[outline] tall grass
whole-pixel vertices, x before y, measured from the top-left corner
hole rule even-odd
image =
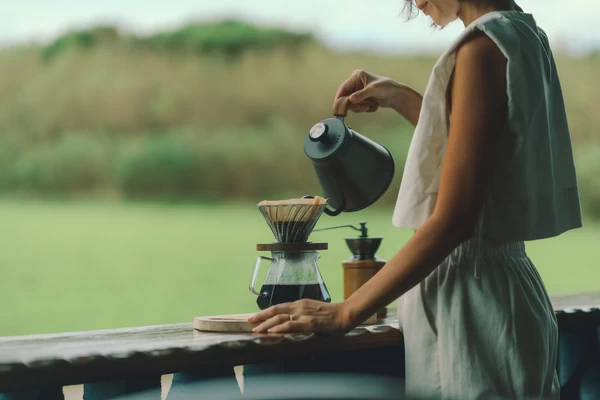
[[[431,57],[385,56],[362,53],[336,53],[311,40],[305,40],[266,49],[248,46],[233,59],[226,52],[186,51],[186,38],[181,51],[164,51],[164,47],[178,49],[174,41],[186,28],[158,36],[154,42],[111,34],[107,29],[97,31],[111,40],[96,40],[83,46],[63,44],[44,48],[34,45],[0,51],[0,190],[41,196],[89,193],[140,198],[201,199],[241,199],[318,192],[316,180],[302,148],[303,136],[314,123],[330,116],[334,94],[339,84],[357,67],[392,77],[423,92],[435,59]],[[600,125],[600,95],[590,83],[600,68],[600,57],[571,58],[558,54],[557,58],[576,154],[582,154],[580,177],[585,186],[586,210],[595,215],[600,215],[594,205],[600,202],[595,185],[595,168],[600,140],[596,127]],[[402,166],[412,130],[399,116],[387,109],[371,115],[349,116],[348,121],[352,127],[389,147]],[[189,35],[202,38],[196,25]],[[54,53],[49,61],[47,55],[50,47]]]
[[[330,116],[334,94],[339,84],[356,68],[363,67],[384,74],[400,76],[404,82],[423,90],[434,59],[392,59],[349,54],[337,54],[317,45],[308,45],[293,58],[286,50],[248,52],[235,62],[218,57],[183,54],[175,58],[153,50],[106,46],[102,45],[91,52],[68,51],[51,63],[45,63],[36,47],[0,55],[0,131],[22,134],[39,139],[47,139],[75,130],[139,133],[171,128],[192,127],[206,134],[224,126],[236,127],[261,126],[276,118],[288,121],[304,133],[314,122]],[[383,112],[376,116],[366,116],[352,119],[356,126],[363,121],[389,127],[396,126],[398,119],[390,113]]]

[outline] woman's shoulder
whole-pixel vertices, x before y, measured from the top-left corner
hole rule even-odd
[[[494,40],[484,33],[480,31],[473,31],[468,35],[457,45],[455,50],[456,54],[456,62],[473,62],[490,60],[501,61],[506,58],[505,57]]]
[[[462,48],[464,53],[468,53],[482,51],[491,50],[493,46],[493,40],[489,36],[487,26],[488,28],[503,16],[498,12],[492,12],[482,16],[470,24],[457,36],[446,50],[440,57],[435,67],[442,67],[450,60],[453,62],[458,50]],[[469,45],[465,49],[467,42]],[[474,41],[476,43],[470,43]]]
[[[474,23],[470,30],[483,32],[495,42],[507,56],[523,51],[529,51],[531,47],[536,47],[547,44],[548,39],[544,31],[538,24],[532,14],[515,11],[498,11],[490,14],[490,16]]]
[[[458,36],[450,46],[444,56],[456,53],[459,49],[464,47],[465,43],[471,42],[475,38],[479,38],[476,42],[475,47],[481,46],[483,51],[485,51],[486,41],[490,49],[494,47],[491,42],[495,42],[495,47],[499,47],[502,52],[507,53],[513,48],[520,47],[520,43],[526,34],[533,37],[546,36],[542,29],[538,27],[537,23],[531,14],[515,11],[493,11],[480,17],[467,26],[463,32]],[[485,40],[485,35],[490,39]]]
[[[509,33],[514,30],[506,28],[518,28],[527,26],[530,29],[538,30],[537,22],[532,14],[519,11],[511,11],[494,11],[487,13],[475,20],[465,28],[467,30],[474,29],[483,30],[499,28],[505,33]]]
[[[456,47],[455,69],[459,70],[461,69],[469,72],[469,74],[480,76],[489,79],[500,79],[505,80],[506,73],[507,59],[499,47],[489,36],[479,31],[474,31]]]

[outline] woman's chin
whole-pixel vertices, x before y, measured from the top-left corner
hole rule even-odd
[[[445,23],[444,18],[440,18],[440,16],[436,14],[438,13],[433,12],[428,14],[429,18],[433,21],[433,23],[438,26],[443,26]]]
[[[446,21],[440,20],[435,18],[431,18],[431,19],[436,26],[441,27],[445,26],[447,24]]]
[[[455,17],[454,19],[448,18],[440,18],[435,15],[430,15],[430,17],[435,24],[440,27],[443,27],[449,24],[455,20],[457,19]]]

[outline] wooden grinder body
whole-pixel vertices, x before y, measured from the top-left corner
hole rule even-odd
[[[344,299],[348,299],[352,294],[379,271],[386,263],[387,261],[375,256],[375,259],[360,260],[350,259],[346,260],[342,263],[344,278]],[[385,307],[377,312],[377,318],[385,317],[387,309]]]

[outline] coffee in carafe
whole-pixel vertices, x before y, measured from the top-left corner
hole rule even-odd
[[[301,251],[272,251],[272,258],[263,257],[259,259],[258,263],[264,259],[271,262],[264,282],[258,294],[257,303],[260,309],[264,309],[276,304],[292,302],[302,299],[310,299],[327,302],[331,302],[331,298],[319,272],[316,262],[320,256],[318,252],[311,250],[303,250]],[[306,246],[311,244],[303,244]]]
[[[324,284],[310,283],[308,284],[291,284],[271,285],[265,284],[261,289],[257,301],[259,308],[263,310],[277,304],[292,302],[302,299],[311,299],[330,303],[331,299]]]

